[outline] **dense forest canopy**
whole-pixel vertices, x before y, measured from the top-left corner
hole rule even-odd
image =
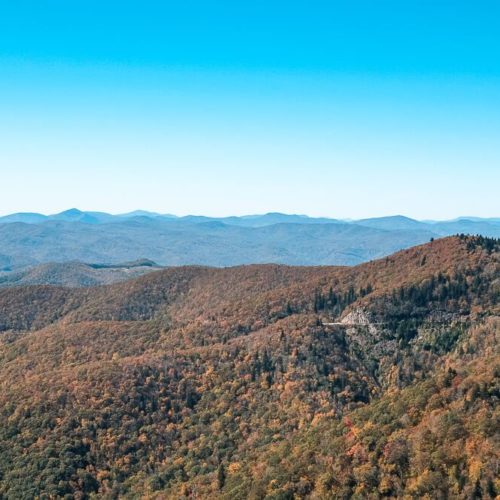
[[[0,498],[252,498],[256,499],[339,498],[494,498],[498,495],[500,365],[500,242],[492,238],[460,236],[441,239],[354,267],[299,267],[256,265],[219,269],[196,266],[164,269],[122,283],[88,288],[69,288],[39,285],[0,289]]]

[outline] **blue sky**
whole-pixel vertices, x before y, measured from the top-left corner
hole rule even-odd
[[[138,208],[179,214],[198,213],[221,215],[278,211],[351,218],[401,213],[416,218],[450,218],[460,215],[500,216],[500,4],[495,1],[404,1],[173,2],[17,1],[0,5],[0,180],[2,187],[0,214],[18,211],[56,212],[74,206],[84,209],[122,212]]]

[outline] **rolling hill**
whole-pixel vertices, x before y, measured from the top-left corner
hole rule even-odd
[[[86,264],[78,262],[48,263],[26,268],[18,271],[8,272],[0,272],[0,287],[31,285],[58,285],[70,287],[79,287],[103,285],[127,280],[158,269],[159,265],[145,259],[137,261],[113,265],[105,264]]]
[[[100,287],[78,288],[38,285],[0,289],[0,477],[0,496],[10,499],[39,497],[104,498],[479,498],[494,498],[498,493],[499,423],[500,243],[493,239],[466,236],[441,239],[354,267],[294,267],[271,264],[218,268],[195,266],[162,269],[128,281]]]

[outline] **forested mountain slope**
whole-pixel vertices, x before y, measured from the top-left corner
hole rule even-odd
[[[498,424],[500,249],[499,241],[480,237],[450,237],[354,267],[295,267],[260,265],[221,269],[190,267],[165,269],[119,284],[89,288],[34,286],[0,289],[0,496],[11,499],[41,497],[92,498],[143,497],[152,498],[357,498],[377,497],[478,498],[494,498],[500,491],[496,480],[499,455]]]

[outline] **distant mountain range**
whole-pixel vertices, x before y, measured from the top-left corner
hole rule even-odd
[[[400,215],[356,220],[346,220],[323,217],[310,217],[306,215],[286,214],[277,212],[255,215],[216,217],[197,215],[178,216],[171,214],[163,214],[141,210],[115,215],[103,212],[89,211],[83,211],[73,208],[56,214],[46,215],[38,213],[26,212],[15,213],[0,217],[0,224],[19,222],[30,224],[38,224],[50,221],[81,222],[88,224],[102,224],[127,220],[140,220],[147,219],[186,223],[220,222],[224,224],[248,227],[259,227],[283,223],[312,224],[352,224],[391,230],[400,229],[431,228],[439,235],[443,235],[448,232],[448,225],[459,228],[464,227],[471,223],[479,223],[500,226],[500,218],[461,217],[447,221],[438,221],[432,220],[420,221]]]
[[[477,234],[490,237],[500,237],[500,218],[481,219],[476,217],[461,218],[449,221],[418,221],[401,215],[350,221],[276,213],[235,217],[178,216],[141,211],[117,215],[72,209],[53,215],[44,215],[36,213],[18,213],[0,217],[0,270],[7,272],[51,262],[66,262],[73,261],[113,264],[144,258],[151,259],[163,266],[196,264],[222,267],[250,263],[276,263],[294,265],[354,265],[390,254],[396,251],[434,239],[455,234]]]

